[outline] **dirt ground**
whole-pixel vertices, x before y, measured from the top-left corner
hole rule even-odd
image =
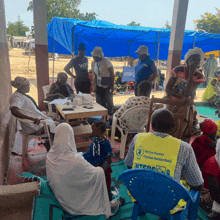
[[[31,84],[29,95],[33,97],[36,101],[38,100],[37,91],[36,70],[35,60],[35,56],[30,56],[30,63],[29,60],[29,56],[22,54],[25,52],[24,49],[16,48],[14,48],[9,51],[10,60],[11,76],[11,77],[13,81],[16,76],[21,76],[25,77],[29,79]],[[64,67],[68,63],[70,59],[64,58],[60,58],[54,62],[54,74],[53,71],[53,61],[51,57],[49,60],[49,72],[50,78],[54,78],[55,81],[56,77],[59,72],[63,72]],[[135,95],[114,95],[114,104],[124,104],[129,97],[130,97]],[[122,71],[122,69],[125,64],[124,62],[118,61],[112,61],[113,65],[115,69],[115,71]],[[204,90],[205,89],[198,89],[197,92],[195,101],[200,103]],[[152,92],[151,95],[153,95],[158,98],[162,98],[164,96],[164,92],[160,92],[158,91],[156,92]],[[91,67],[91,63],[92,59],[93,58],[89,57],[89,68]],[[161,72],[166,74],[166,70],[161,70],[163,71]],[[28,69],[28,61],[29,63],[29,72]],[[15,91],[14,87],[13,89],[13,93]]]

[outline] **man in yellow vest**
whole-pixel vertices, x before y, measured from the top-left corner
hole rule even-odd
[[[140,133],[135,136],[132,141],[130,145],[129,151],[126,157],[124,162],[128,167],[129,169],[134,168],[142,168],[151,169],[156,171],[161,172],[174,178],[178,181],[184,177],[190,187],[195,190],[200,191],[203,189],[203,183],[204,183],[201,172],[197,163],[194,152],[191,146],[187,143],[171,136],[169,134],[172,129],[174,125],[174,118],[173,113],[163,107],[162,109],[155,110],[152,116],[152,125],[153,133]]]

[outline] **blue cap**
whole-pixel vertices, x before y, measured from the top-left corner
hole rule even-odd
[[[86,47],[85,49],[85,44],[84,43],[80,43],[78,47],[78,50],[83,51],[85,51]]]

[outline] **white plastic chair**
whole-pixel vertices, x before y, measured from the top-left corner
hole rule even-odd
[[[44,126],[44,133],[40,135],[26,135],[22,132],[21,128],[22,127],[18,125],[17,128],[18,129],[21,131],[22,137],[22,163],[24,163],[25,155],[26,157],[27,153],[29,141],[35,138],[47,138],[49,139],[49,143],[51,147],[52,146],[52,142],[50,137],[50,133],[47,124],[46,126],[46,121],[44,120],[40,120],[41,122]],[[34,123],[32,122],[34,121],[25,119],[17,118],[16,116],[17,122],[30,123]]]
[[[121,133],[121,139],[120,154],[120,158],[124,160],[125,148],[126,144],[127,136],[129,133],[133,133],[146,132],[145,127],[147,126],[148,122],[150,106],[146,105],[142,105],[144,106],[137,106],[127,110],[123,113],[119,121],[120,126],[117,123],[117,119],[114,114],[113,117],[112,127],[111,136],[111,145],[113,148],[114,144],[114,139],[116,128],[118,128]],[[127,129],[123,129],[124,125],[122,128],[122,123],[125,123],[125,125]]]
[[[57,114],[52,111],[52,105],[48,104],[50,103],[50,101],[46,101],[45,99],[47,98],[47,94],[49,93],[51,85],[47,85],[42,87],[44,93],[44,104],[45,102],[48,106],[48,109],[47,116],[49,116],[53,118],[56,118]]]

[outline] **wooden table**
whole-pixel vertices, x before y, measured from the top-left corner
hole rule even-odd
[[[69,120],[74,119],[79,119],[92,117],[99,116],[103,116],[103,121],[106,122],[106,119],[108,115],[108,110],[97,103],[94,103],[93,105],[93,109],[89,109],[83,108],[83,105],[76,108],[72,111],[64,111],[61,109],[65,108],[69,108],[73,106],[71,105],[55,104],[57,111],[62,115],[66,122],[67,123],[69,123]]]
[[[82,107],[84,106],[80,106],[71,111],[64,111],[61,109],[66,108],[70,108],[73,106],[71,105],[55,104],[57,112],[58,113],[59,112],[65,120],[66,123],[71,124],[70,121],[72,119],[83,119],[91,117],[99,116],[103,116],[103,121],[106,122],[106,119],[108,115],[108,110],[100,105],[96,103],[93,104],[93,109],[87,109]],[[87,125],[85,125],[77,126],[73,127],[75,137],[76,136],[84,137],[86,136],[90,136],[92,132],[91,126],[87,123]],[[92,142],[90,141],[91,142],[81,143],[76,143],[78,149],[79,148],[84,147],[89,145]]]

